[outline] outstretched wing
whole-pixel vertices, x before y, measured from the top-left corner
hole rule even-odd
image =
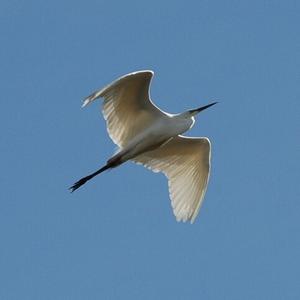
[[[104,88],[93,93],[84,100],[83,107],[100,97],[104,98],[102,109],[103,114],[107,124],[107,130],[112,140],[120,147],[124,147],[130,140],[141,132],[159,117],[165,116],[166,115],[154,105],[150,99],[149,92],[149,88],[153,72],[151,71],[140,71],[125,75]]]
[[[206,191],[210,170],[210,141],[206,138],[194,138],[179,136],[174,138],[169,142],[156,150],[147,152],[135,158],[134,162],[141,164],[155,172],[163,172],[168,179],[169,191],[174,214],[175,214],[177,221],[185,221],[189,220],[193,223],[198,213]]]

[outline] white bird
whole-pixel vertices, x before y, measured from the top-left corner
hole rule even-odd
[[[70,189],[73,192],[95,176],[110,168],[114,168],[129,160],[145,166],[154,172],[163,172],[168,179],[169,191],[174,214],[178,221],[189,221],[193,223],[200,209],[209,179],[211,147],[209,139],[205,137],[188,137],[180,135],[192,127],[195,121],[194,116],[205,109],[217,103],[216,102],[178,114],[170,114],[162,111],[151,101],[149,93],[150,83],[154,73],[149,70],[131,73],[121,77],[102,89],[93,93],[85,99],[82,108],[101,97],[105,99],[102,103],[102,111],[107,124],[107,130],[112,140],[119,148],[116,154],[112,156],[102,168],[76,182]]]

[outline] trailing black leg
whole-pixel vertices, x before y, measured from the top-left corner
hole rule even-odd
[[[106,165],[95,172],[87,176],[82,178],[78,181],[72,186],[68,189],[72,192],[73,192],[79,188],[81,186],[94,177],[99,174],[112,167],[108,164]]]

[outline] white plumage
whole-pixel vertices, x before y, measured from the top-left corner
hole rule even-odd
[[[189,220],[194,221],[199,211],[206,189],[209,176],[210,162],[210,141],[206,138],[191,138],[179,136],[174,138],[164,146],[155,150],[140,155],[134,159],[135,162],[140,163],[154,172],[163,172],[168,179],[170,196],[173,209],[177,221],[185,221]]]
[[[166,113],[157,108],[150,99],[149,90],[151,79],[153,75],[153,71],[140,71],[125,75],[104,88],[94,93],[85,99],[83,107],[100,97],[104,98],[102,105],[102,111],[107,124],[107,129],[111,138],[119,148],[118,152],[108,160],[107,164],[96,172],[81,179],[70,188],[72,192],[95,176],[107,169],[116,167],[129,160],[141,164],[155,172],[163,172],[168,179],[171,202],[177,221],[194,221],[200,209],[207,186],[210,170],[210,143],[207,137],[193,138],[180,135],[194,125],[194,115],[216,103],[211,104],[179,114],[174,115]]]

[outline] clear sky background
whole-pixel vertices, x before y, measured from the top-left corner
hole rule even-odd
[[[29,1],[1,0],[0,7],[1,110],[0,115],[1,136],[0,209],[0,299],[213,299],[300,299],[300,194],[299,190],[300,134],[300,1]],[[176,222],[171,209],[165,177],[130,163],[101,175],[71,195],[67,189],[75,181],[102,166],[114,151],[115,146],[108,137],[104,121],[99,112],[100,102],[81,110],[81,99],[125,73],[150,68],[155,71],[151,94],[155,103],[165,111],[176,113],[203,105],[215,100],[221,102],[201,114],[189,135],[210,137],[212,144],[212,170],[208,190],[199,216],[193,225]]]

